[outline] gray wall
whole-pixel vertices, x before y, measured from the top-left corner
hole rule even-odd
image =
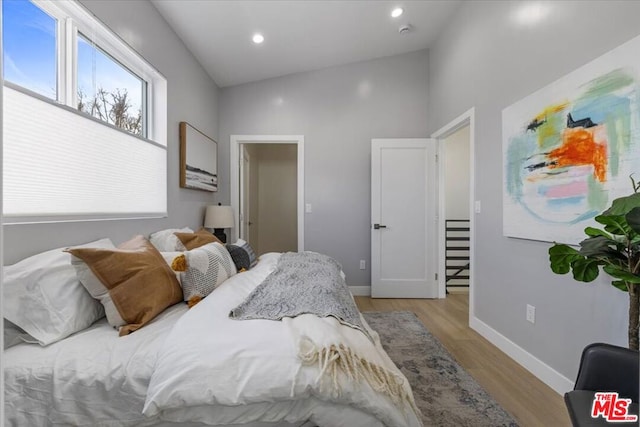
[[[587,343],[598,341],[626,345],[627,294],[615,289],[603,278],[592,284],[574,282],[571,276],[556,276],[549,270],[547,250],[551,244],[502,237],[502,165],[501,112],[503,108],[541,88],[640,33],[637,18],[640,14],[640,2],[542,2],[551,8],[551,13],[537,25],[516,25],[512,17],[525,2],[481,1],[464,3],[430,52],[429,65],[429,129],[435,131],[471,107],[475,107],[476,116],[475,149],[475,180],[476,199],[482,201],[482,213],[476,216],[475,313],[478,318],[571,380],[575,380],[580,352]],[[525,322],[526,303],[536,306],[536,324]]]
[[[312,204],[313,212],[305,215],[305,249],[325,253],[337,259],[343,266],[349,286],[370,286],[370,183],[371,139],[390,137],[425,137],[427,133],[427,88],[428,54],[425,50],[412,53],[310,72],[302,73],[221,89],[220,171],[223,178],[229,175],[229,137],[233,134],[300,134],[305,136],[305,201]],[[220,195],[223,201],[229,201],[229,186],[224,184]],[[360,259],[367,260],[367,270],[359,270]]]
[[[128,43],[151,64],[164,75],[168,83],[168,218],[158,219],[118,221],[102,221],[4,226],[5,264],[12,263],[26,256],[48,249],[90,241],[102,237],[109,237],[117,244],[138,233],[145,234],[164,228],[185,226],[198,227],[202,225],[205,205],[215,202],[218,194],[214,193],[179,188],[179,154],[178,125],[180,121],[186,121],[214,139],[218,139],[219,89],[202,68],[153,6],[148,1],[84,0],[83,4],[103,22]],[[228,183],[221,179],[220,185],[228,188]]]

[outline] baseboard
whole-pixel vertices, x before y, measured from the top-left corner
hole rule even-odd
[[[470,327],[477,332],[526,369],[562,396],[567,391],[573,390],[574,383],[551,367],[531,354],[485,323],[480,320],[476,317],[472,317],[470,323]]]
[[[371,294],[371,287],[369,286],[349,286],[349,288],[351,292],[354,296],[370,296]]]

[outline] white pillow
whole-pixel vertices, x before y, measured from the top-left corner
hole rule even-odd
[[[183,233],[193,233],[193,230],[187,227],[178,229],[176,228],[161,230],[153,233],[149,236],[149,240],[154,247],[160,252],[170,252],[178,250],[184,250],[184,247],[178,238],[174,233],[178,232]]]
[[[24,342],[31,343],[37,343],[37,341],[23,330],[14,324],[3,318],[4,342],[4,348],[5,350],[11,347]]]
[[[104,310],[100,302],[92,298],[77,278],[75,270],[71,264],[71,255],[58,248],[29,257],[15,264],[4,268],[4,284],[3,305],[4,317],[26,332],[44,346],[60,340],[87,327],[104,316]],[[108,238],[78,246],[79,247],[90,247],[113,248],[113,244]]]

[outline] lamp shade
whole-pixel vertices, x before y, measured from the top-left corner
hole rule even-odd
[[[233,210],[231,206],[213,205],[215,206],[208,206],[206,210],[204,222],[204,228],[234,228],[234,219]]]

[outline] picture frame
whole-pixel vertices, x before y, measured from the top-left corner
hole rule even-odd
[[[186,188],[214,192],[218,191],[217,162],[217,142],[206,135],[185,121],[179,123],[180,149],[180,188]]]

